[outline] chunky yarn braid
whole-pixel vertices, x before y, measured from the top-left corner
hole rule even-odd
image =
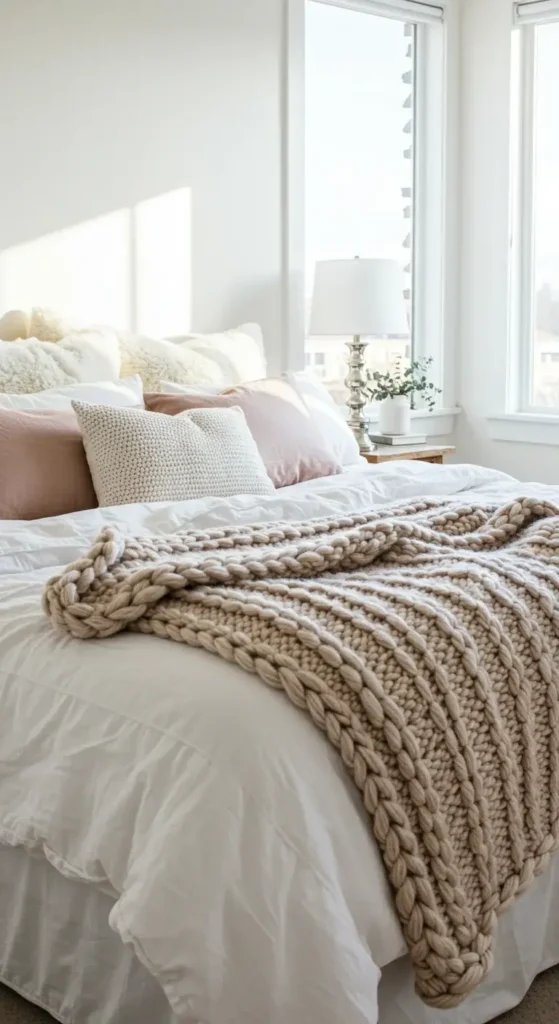
[[[463,1000],[491,968],[495,919],[546,866],[559,838],[559,507],[521,497],[504,508],[427,500],[336,519],[184,532],[164,537],[122,538],[106,528],[88,553],[47,584],[43,604],[55,627],[83,639],[109,636],[127,628],[207,649],[281,690],[314,721],[337,750],[360,791],[382,854],[415,970],[418,994],[433,1007],[451,1007]]]

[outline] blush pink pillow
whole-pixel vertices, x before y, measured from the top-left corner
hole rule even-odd
[[[256,442],[270,478],[277,488],[316,478],[340,473],[343,469],[333,454],[299,393],[289,381],[281,378],[269,378],[236,387],[216,396],[197,394],[144,394],[145,409],[173,415],[196,408],[240,407],[244,413],[247,423]]]
[[[0,519],[23,519],[28,520],[58,515],[98,506],[77,420],[73,411],[28,411],[0,410]]]

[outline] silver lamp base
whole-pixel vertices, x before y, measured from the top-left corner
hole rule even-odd
[[[376,446],[369,438],[367,423],[364,413],[365,408],[368,402],[364,389],[367,382],[364,354],[368,343],[356,334],[351,342],[347,342],[349,351],[348,366],[348,374],[344,382],[349,391],[347,403],[349,410],[348,423],[357,441],[361,454],[366,454],[375,450]]]

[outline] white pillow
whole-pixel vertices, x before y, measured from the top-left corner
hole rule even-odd
[[[348,466],[367,461],[360,455],[358,443],[338,407],[322,383],[314,376],[304,371],[300,371],[285,375],[300,393],[312,416],[319,428],[326,443],[331,449],[339,463],[343,466]]]
[[[57,343],[44,342],[33,339],[8,342],[0,341],[0,392],[11,394],[28,394],[70,384],[118,379],[120,371],[120,360],[118,342],[115,333],[96,331],[91,331],[69,335]]]
[[[193,395],[198,394],[210,396],[215,396],[221,393],[224,388],[220,385],[183,385],[168,381],[162,380],[160,383],[160,391],[163,393]]]
[[[112,381],[104,381],[97,383],[87,383],[64,386],[43,391],[33,394],[0,394],[0,409],[25,411],[32,410],[71,410],[73,400],[96,403],[118,407],[144,407],[142,382],[139,376]]]
[[[246,323],[234,329],[214,334],[194,334],[170,338],[169,340],[183,349],[188,348],[199,353],[215,365],[215,381],[224,387],[264,378],[266,374],[266,362],[261,328],[258,324]]]
[[[238,494],[271,494],[274,489],[242,411],[236,407],[225,409],[197,409],[174,416],[141,410],[116,408],[72,402],[82,431],[85,450],[99,504],[105,506],[144,502],[177,501],[208,496],[227,497]]]

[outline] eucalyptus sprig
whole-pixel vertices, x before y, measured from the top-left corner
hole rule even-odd
[[[370,400],[381,402],[388,398],[404,395],[422,395],[430,411],[435,408],[435,396],[442,392],[427,378],[427,371],[433,362],[433,357],[425,357],[411,362],[404,370],[401,359],[398,360],[394,370],[384,373],[368,371],[365,389]]]

